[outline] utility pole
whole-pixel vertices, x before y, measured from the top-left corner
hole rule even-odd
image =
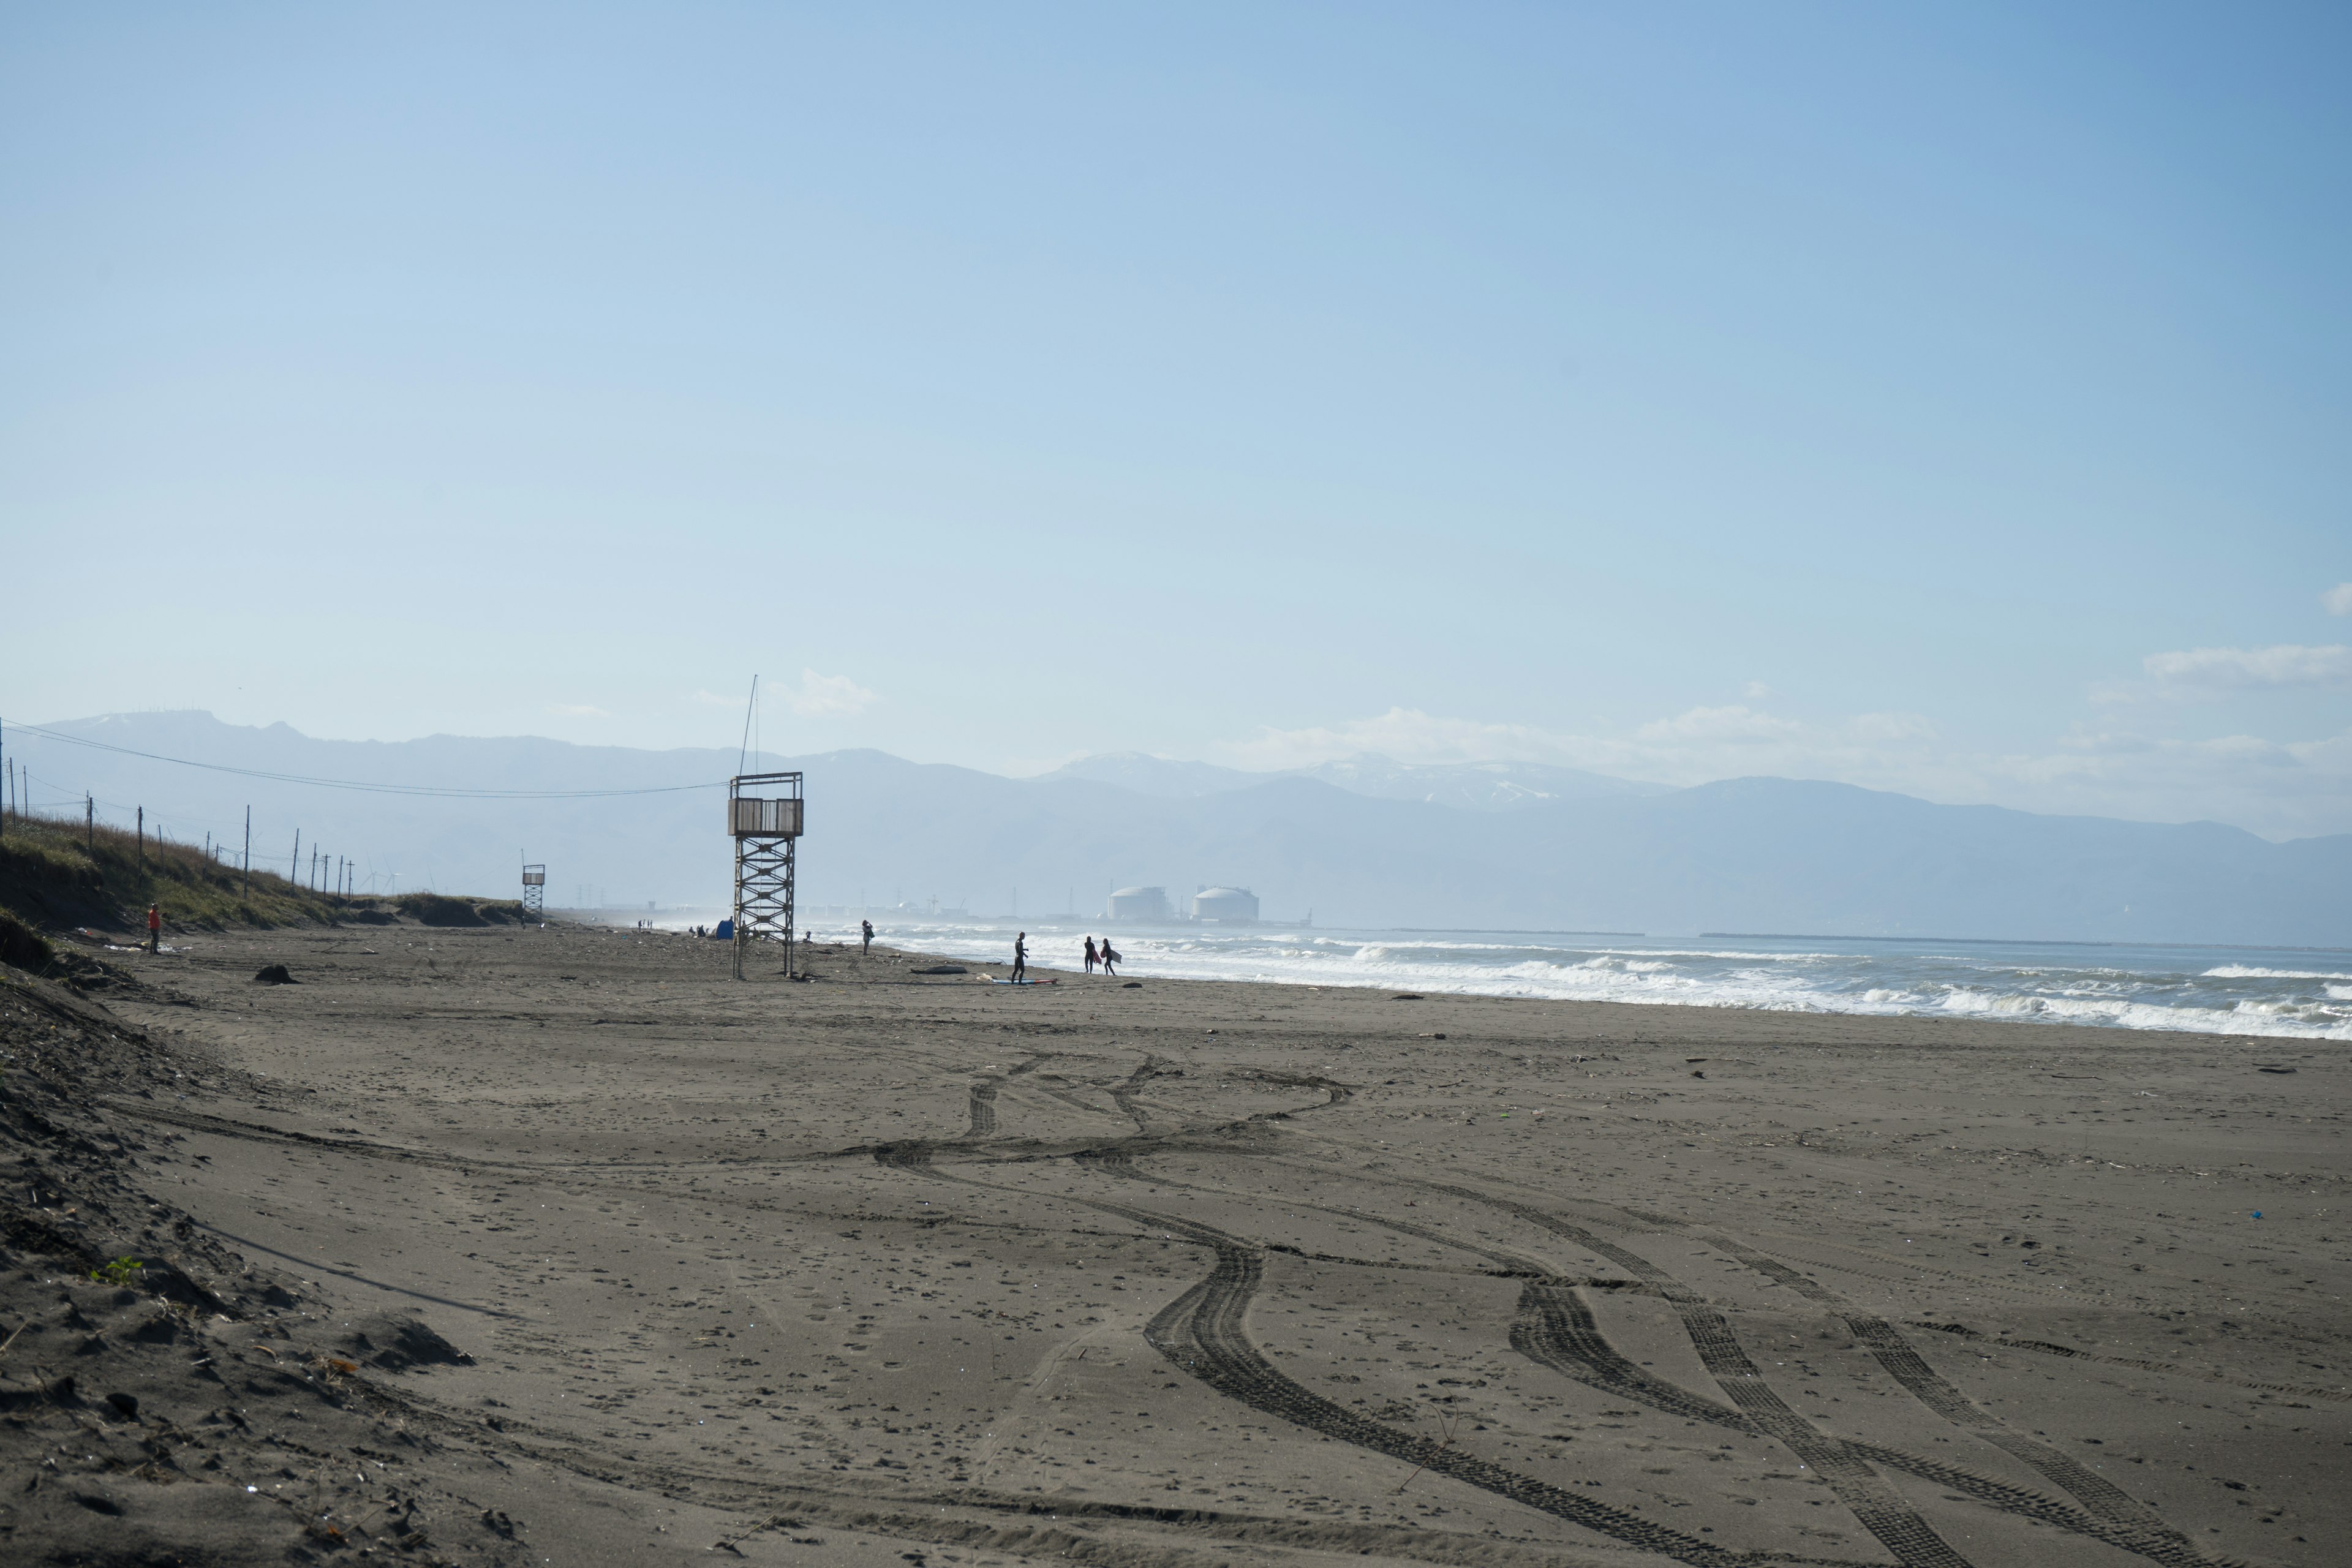
[[[86,847],[94,852],[94,800],[86,791]]]
[[[143,805],[137,806],[137,846],[140,863],[143,866],[144,862]]]
[[[299,830],[298,826],[292,855],[289,862],[289,883],[294,883],[299,880],[300,865],[299,858]]]
[[[251,830],[250,809],[249,805],[246,811],[244,850],[242,858],[243,884],[241,898],[249,895],[250,880],[250,843]]]

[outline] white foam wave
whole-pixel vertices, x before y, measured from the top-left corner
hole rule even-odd
[[[2202,971],[2204,978],[2247,979],[2252,978],[2273,979],[2290,979],[2352,982],[2352,974],[2284,970],[2230,964],[2225,964]]]
[[[2155,1004],[2119,998],[2095,1000],[2061,995],[2037,996],[1956,990],[1943,998],[1945,1011],[1979,1016],[2029,1017],[2047,1021],[2180,1032],[2352,1040],[2352,1019],[2332,1010],[2241,1001],[2229,1009]]]
[[[1595,946],[1529,933],[1518,940],[1435,941],[1412,933],[1313,934],[1237,931],[1121,933],[1126,974],[1536,998],[1885,1016],[1954,1016],[2246,1036],[2352,1040],[2352,977],[2224,963],[2199,972],[2169,952],[2152,952],[2148,966],[2136,971],[2104,956],[2097,964],[2074,964],[2021,953],[1933,953],[1864,943],[1847,952]],[[1002,962],[1009,956],[1010,932],[992,925],[895,921],[884,937],[958,957]],[[1077,932],[1032,931],[1033,963],[1076,970]],[[2281,997],[2263,982],[2285,979],[2336,980],[2321,997]]]

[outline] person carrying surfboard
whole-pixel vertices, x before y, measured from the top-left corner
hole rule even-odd
[[[1025,931],[1017,934],[1014,946],[1012,976],[1014,983],[1022,983],[1025,978]]]
[[[1083,955],[1085,973],[1091,974],[1094,971],[1097,962],[1097,954],[1094,940],[1090,935],[1086,938]]]
[[[1121,955],[1117,954],[1107,936],[1102,940],[1099,955],[1105,976],[1115,976],[1114,963],[1119,960]]]

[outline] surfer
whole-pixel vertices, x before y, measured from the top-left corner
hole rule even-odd
[[[1091,974],[1095,970],[1097,961],[1097,954],[1094,940],[1091,936],[1087,936],[1085,941],[1084,952],[1084,967],[1087,973]]]
[[[1107,936],[1101,942],[1099,955],[1104,973],[1108,976],[1115,976],[1114,963],[1121,958],[1113,948]]]
[[[1017,934],[1013,951],[1012,978],[1016,984],[1025,980],[1025,931]]]

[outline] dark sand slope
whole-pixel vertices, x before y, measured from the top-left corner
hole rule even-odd
[[[729,984],[722,946],[633,932],[424,930],[201,939],[189,954],[123,961],[147,985],[110,1005],[224,1064],[184,1093],[106,1091],[107,1113],[147,1141],[136,1174],[215,1247],[279,1272],[323,1321],[418,1319],[473,1361],[357,1373],[377,1418],[425,1442],[399,1457],[454,1514],[429,1551],[567,1563],[745,1559],[1209,1564],[1373,1558],[1460,1563],[2337,1563],[2352,1538],[2343,1047],[2009,1025],[1492,1001],[1270,986],[1086,981],[1018,990],[912,973],[916,960],[821,952],[814,984]],[[265,962],[288,963],[300,985],[251,985]]]

